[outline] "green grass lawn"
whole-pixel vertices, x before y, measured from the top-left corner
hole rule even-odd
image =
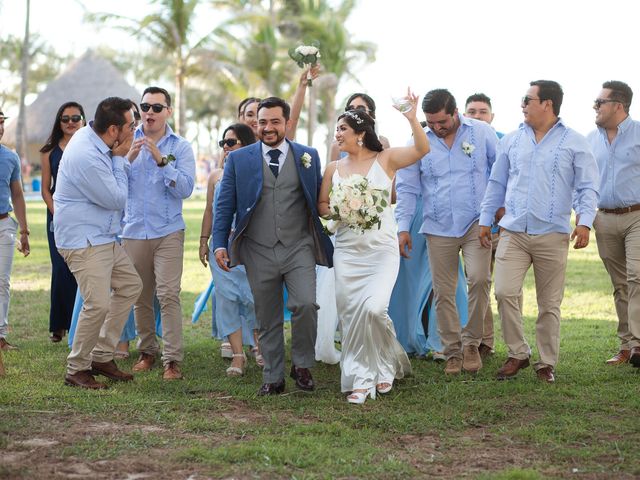
[[[190,321],[195,297],[208,285],[209,273],[196,258],[203,198],[187,201],[184,214],[188,223],[182,295],[186,352],[183,382],[163,383],[160,369],[137,375],[134,383],[110,385],[110,389],[97,393],[63,386],[67,346],[48,341],[49,267],[43,203],[28,203],[32,254],[25,259],[16,254],[13,271],[10,340],[21,347],[4,355],[8,375],[0,380],[0,478],[15,479],[48,478],[410,478],[415,477],[501,479],[573,478],[638,478],[640,474],[640,373],[629,366],[607,367],[603,361],[617,350],[616,321],[609,280],[597,254],[594,238],[587,250],[570,252],[561,334],[561,356],[555,385],[540,384],[530,367],[512,381],[496,382],[493,376],[506,357],[505,345],[499,340],[496,354],[475,377],[445,378],[441,365],[422,359],[412,359],[414,375],[399,382],[390,395],[360,406],[348,405],[340,391],[340,367],[320,364],[313,371],[319,388],[312,394],[296,391],[288,380],[286,395],[266,398],[256,396],[262,372],[252,362],[245,377],[229,379],[224,375],[228,364],[219,357],[219,342],[211,339],[210,310],[193,326]],[[525,287],[526,336],[534,347],[535,290],[530,276]],[[119,364],[130,371],[136,354]]]

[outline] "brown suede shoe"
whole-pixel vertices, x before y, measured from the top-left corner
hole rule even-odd
[[[452,357],[447,360],[444,370],[445,375],[457,375],[461,373],[462,365],[462,359],[456,357]]]
[[[630,350],[621,350],[615,355],[604,363],[608,364],[606,365],[616,365],[625,364],[629,362],[630,356]]]
[[[538,379],[544,382],[549,383],[554,383],[555,381],[555,376],[552,367],[544,367],[542,368],[537,370],[536,373]]]
[[[132,381],[134,377],[132,374],[126,373],[120,370],[116,365],[115,361],[112,360],[108,362],[98,362],[92,361],[92,367],[91,374],[95,376],[98,375],[102,375],[113,380],[118,381]]]
[[[109,388],[104,384],[96,381],[89,371],[83,371],[73,374],[69,374],[65,375],[65,385],[96,390]]]
[[[462,368],[466,371],[470,373],[477,373],[482,367],[482,362],[479,351],[477,346],[471,345],[466,345],[463,350],[463,361]]]
[[[135,372],[140,372],[147,371],[151,370],[155,362],[155,355],[143,353],[141,353],[139,358],[135,365],[133,366],[132,371]]]
[[[180,368],[177,362],[171,361],[164,367],[163,380],[177,380],[183,378]]]
[[[6,339],[6,338],[2,337],[4,338],[0,338],[0,350],[8,351],[9,350],[18,350],[18,347],[9,343]]]
[[[494,350],[488,345],[484,343],[481,343],[478,348],[481,358],[484,359],[494,354]]]
[[[526,368],[530,365],[529,359],[520,360],[512,357],[509,357],[502,367],[498,370],[496,378],[499,380],[502,380],[515,377],[519,370]]]

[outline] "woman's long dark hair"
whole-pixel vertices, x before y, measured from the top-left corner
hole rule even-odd
[[[338,120],[343,119],[356,133],[360,133],[364,132],[363,143],[366,148],[372,151],[380,152],[384,150],[384,149],[375,131],[375,122],[372,117],[362,110],[355,110],[347,111],[339,116]]]
[[[224,140],[224,137],[228,131],[233,131],[240,142],[245,146],[252,144],[256,142],[256,138],[254,133],[252,129],[248,126],[244,124],[240,123],[236,123],[227,127],[224,131],[222,137]]]
[[[44,146],[40,150],[41,153],[47,153],[55,148],[63,137],[64,134],[60,125],[61,121],[60,120],[65,109],[70,108],[77,108],[80,112],[83,118],[83,125],[86,125],[86,119],[83,107],[79,103],[71,101],[72,102],[67,102],[60,106],[56,115],[52,130],[50,135]]]

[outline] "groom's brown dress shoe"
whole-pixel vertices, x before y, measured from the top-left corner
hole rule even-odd
[[[636,346],[631,349],[630,354],[629,362],[636,368],[640,368],[640,346]]]
[[[116,365],[115,361],[112,360],[108,362],[100,362],[92,361],[91,368],[92,366],[91,374],[95,376],[96,375],[102,375],[113,380],[118,381],[132,381],[134,377],[132,374],[126,373],[120,370]]]
[[[297,387],[303,390],[308,391],[313,391],[315,387],[313,379],[310,371],[306,368],[296,367],[292,365],[290,376],[294,379]]]
[[[285,389],[285,380],[283,379],[279,381],[274,383],[264,383],[259,390],[258,393],[259,396],[274,395],[283,393]]]
[[[96,390],[109,388],[104,384],[96,381],[89,371],[81,371],[74,374],[67,374],[65,377],[65,385],[89,389],[94,389]]]

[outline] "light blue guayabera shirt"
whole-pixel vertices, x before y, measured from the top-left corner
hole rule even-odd
[[[606,130],[600,127],[588,135],[587,139],[595,156],[600,171],[600,199],[598,207],[610,209],[630,206],[640,204],[640,123],[628,117],[618,125],[616,137],[610,145],[608,140]]]
[[[497,156],[482,206],[480,225],[491,226],[496,210],[505,205],[506,213],[498,224],[503,228],[517,232],[525,232],[530,234],[571,233],[570,219],[573,195],[575,190],[575,211],[580,217],[579,224],[591,228],[598,199],[598,170],[595,159],[585,138],[565,125],[561,118],[556,123],[537,144],[533,128],[523,123],[519,129],[506,135],[499,143]]]
[[[115,241],[116,236],[120,231],[120,222],[127,195],[127,171],[130,163],[123,157],[116,156],[112,157],[110,149],[94,131],[91,123],[75,133],[65,148],[60,164],[55,192],[53,197],[55,210],[54,231],[56,246],[63,249],[76,249],[105,244]]]
[[[476,120],[459,115],[460,124],[451,148],[428,128],[424,128],[430,143],[430,152],[418,162],[397,172],[396,188],[397,192],[397,203],[395,214],[398,225],[398,231],[409,231],[412,219],[416,209],[416,202],[422,193],[423,203],[423,222],[419,233],[450,237],[462,237],[479,217],[481,204],[491,168],[495,160],[497,139],[495,131],[485,122]],[[463,144],[472,146],[473,151],[468,154],[463,150]]]
[[[10,183],[17,180],[20,180],[21,168],[19,157],[15,152],[1,145],[0,146],[0,213],[4,214],[12,211]]]
[[[193,191],[195,178],[195,161],[193,151],[188,141],[174,133],[168,124],[166,126],[165,135],[156,143],[163,156],[173,155],[174,161],[163,167],[159,167],[149,151],[143,148],[131,166],[128,195],[125,211],[123,232],[122,237],[132,239],[152,239],[162,237],[186,228],[182,214],[182,200],[189,197]],[[134,135],[134,140],[144,137],[143,127],[139,126]]]

